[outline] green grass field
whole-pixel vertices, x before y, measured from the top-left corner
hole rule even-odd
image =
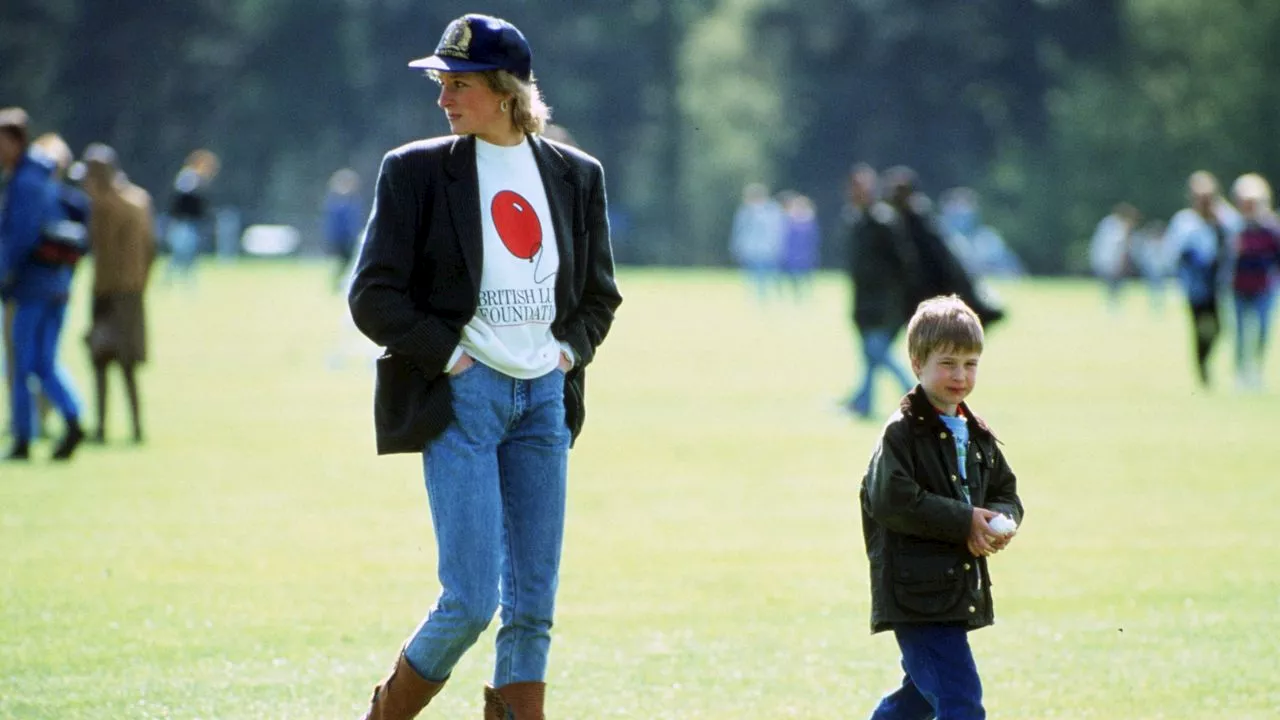
[[[85,448],[69,466],[50,466],[44,443],[30,467],[0,466],[0,719],[321,719],[358,717],[371,689],[436,594],[432,538],[418,457],[373,455],[370,367],[355,357],[333,367],[345,306],[326,290],[327,266],[210,263],[194,291],[156,286],[150,297],[152,360],[143,377],[150,439],[131,447],[117,378],[110,446]],[[834,411],[856,374],[844,284],[834,275],[821,278],[809,303],[759,306],[730,273],[627,271],[620,280],[626,300],[590,374],[588,426],[572,456],[569,524],[549,682],[551,718],[862,718],[899,678],[894,640],[867,633],[868,594],[856,490],[880,422],[857,422]],[[998,624],[972,636],[992,718],[1274,718],[1280,716],[1280,444],[1277,393],[1246,395],[1232,390],[1229,340],[1218,352],[1214,393],[1194,388],[1184,310],[1172,293],[1163,315],[1154,315],[1136,287],[1121,315],[1107,315],[1096,286],[1071,280],[1000,286],[1013,315],[990,333],[973,405],[1003,438],[1029,514],[1017,541],[993,561]],[[424,717],[477,718],[492,657],[490,629]],[[90,389],[82,341],[85,297],[79,294],[62,351],[86,398]],[[887,415],[898,392],[885,380],[877,409]],[[1266,376],[1280,389],[1280,358],[1273,357]]]

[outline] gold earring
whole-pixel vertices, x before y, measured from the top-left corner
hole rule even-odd
[[[500,104],[500,110],[503,112],[507,112],[508,108],[508,101],[504,99]]]

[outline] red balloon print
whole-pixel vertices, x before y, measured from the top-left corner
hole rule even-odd
[[[516,257],[532,261],[542,246],[542,227],[541,222],[531,204],[519,194],[505,189],[495,195],[491,203],[491,215],[498,234],[506,248]]]

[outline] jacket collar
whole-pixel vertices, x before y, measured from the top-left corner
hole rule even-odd
[[[900,406],[901,413],[911,427],[919,433],[946,429],[937,410],[928,399],[922,387],[918,384],[903,397]],[[963,402],[959,405],[961,413],[967,418],[970,430],[995,439],[995,434],[982,418],[973,413],[967,404]]]
[[[557,321],[562,321],[567,315],[571,302],[573,272],[563,271],[574,267],[574,217],[571,213],[574,200],[574,189],[570,176],[570,166],[559,148],[536,135],[528,135],[542,179],[552,217],[561,271],[557,274],[555,291],[557,312]]]

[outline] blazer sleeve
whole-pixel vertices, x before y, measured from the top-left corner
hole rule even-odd
[[[372,211],[365,230],[366,236],[354,274],[348,300],[354,322],[365,335],[392,354],[403,356],[428,377],[440,374],[460,338],[458,333],[437,317],[424,313],[414,302],[410,292],[418,250],[420,229],[426,210],[423,199],[431,189],[422,167],[413,167],[403,155],[392,152],[384,156],[378,177]],[[416,170],[424,177],[414,178],[411,173]]]
[[[587,252],[585,283],[578,306],[566,321],[564,341],[570,345],[576,355],[576,365],[584,367],[592,360],[596,349],[606,336],[612,323],[615,311],[622,301],[616,283],[607,212],[607,198],[603,170],[598,164],[592,163],[588,174],[586,210]]]
[[[896,533],[963,544],[968,536],[972,520],[972,510],[966,503],[925,490],[915,479],[915,467],[910,446],[911,440],[900,426],[891,425],[887,429],[871,460],[865,481],[866,493],[866,510],[873,520]]]

